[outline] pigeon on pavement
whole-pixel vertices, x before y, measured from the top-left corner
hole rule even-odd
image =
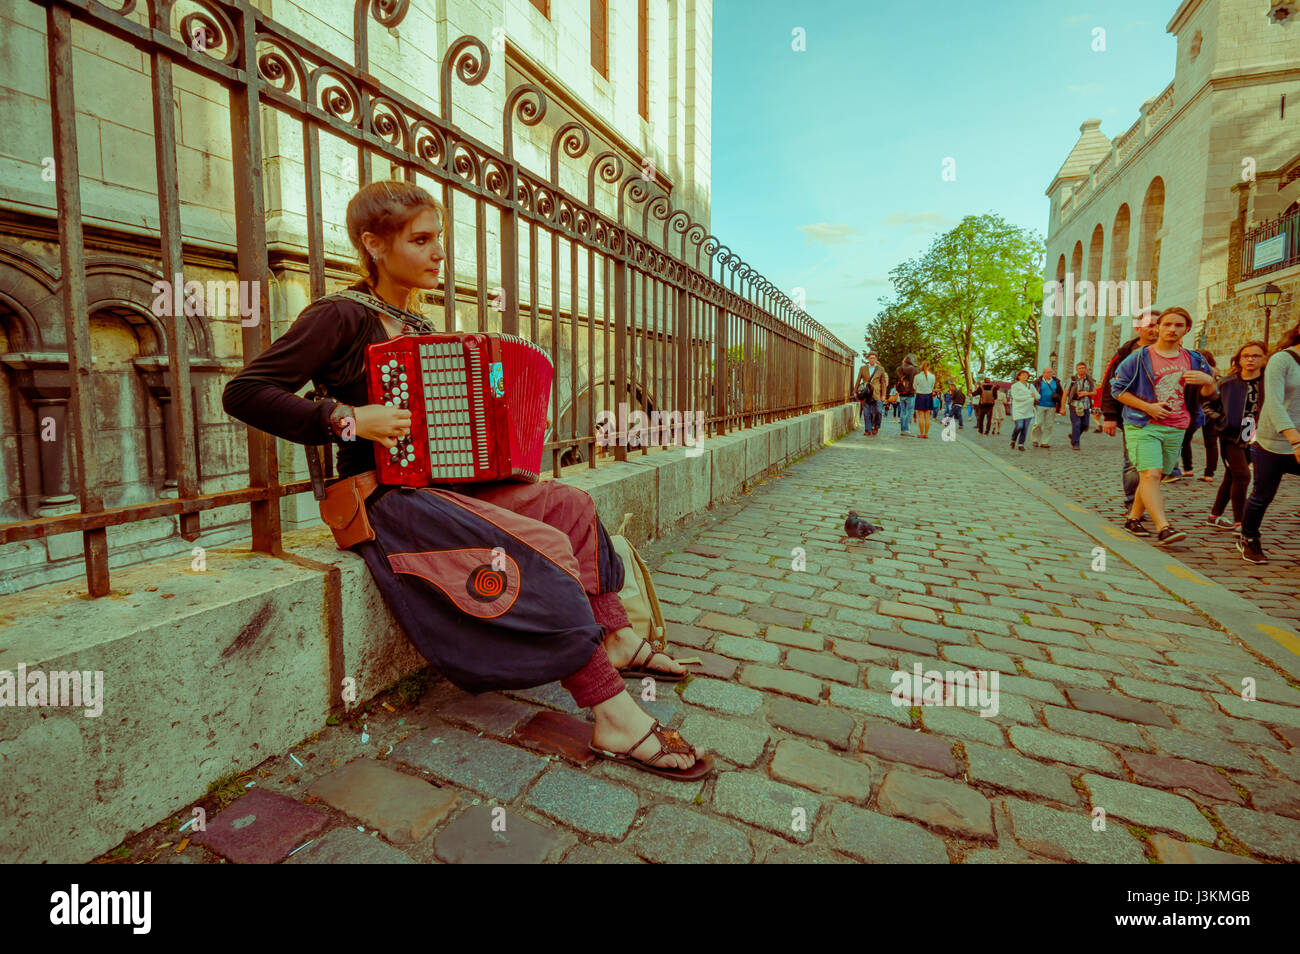
[[[845,536],[863,539],[882,529],[880,526],[873,525],[866,521],[861,519],[855,511],[850,511],[844,525]]]

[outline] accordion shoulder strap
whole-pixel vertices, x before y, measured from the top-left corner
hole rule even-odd
[[[400,322],[405,327],[418,333],[435,334],[435,330],[424,316],[398,308],[374,296],[351,289],[344,289],[323,298],[342,298],[363,306],[377,313],[387,315]]]

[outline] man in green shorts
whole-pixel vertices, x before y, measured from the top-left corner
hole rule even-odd
[[[1164,310],[1158,320],[1158,337],[1154,345],[1137,348],[1114,369],[1110,392],[1124,407],[1122,414],[1129,457],[1141,478],[1125,528],[1136,536],[1145,535],[1139,523],[1144,513],[1150,511],[1157,529],[1155,545],[1164,545],[1184,539],[1186,534],[1173,528],[1166,517],[1160,484],[1162,476],[1174,470],[1183,443],[1180,434],[1193,425],[1200,428],[1205,419],[1199,405],[1189,412],[1186,389],[1199,386],[1202,398],[1212,398],[1218,391],[1211,368],[1198,353],[1182,348],[1180,342],[1192,325],[1188,311],[1177,307]]]

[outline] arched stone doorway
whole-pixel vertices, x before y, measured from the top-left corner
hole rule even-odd
[[[1150,282],[1150,300],[1158,302],[1158,277],[1160,254],[1160,233],[1162,228],[1165,203],[1165,186],[1161,177],[1156,176],[1149,185],[1143,200],[1140,221],[1140,228],[1135,279],[1140,282]]]

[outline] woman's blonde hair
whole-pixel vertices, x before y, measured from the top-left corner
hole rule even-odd
[[[346,211],[346,223],[349,240],[358,253],[361,274],[373,288],[379,278],[377,262],[371,258],[362,241],[362,233],[369,232],[378,236],[387,248],[399,232],[417,215],[426,208],[434,209],[445,228],[446,218],[444,205],[425,189],[412,183],[394,180],[379,180],[362,187],[349,202]],[[407,304],[408,310],[418,311],[419,299],[418,290],[413,289]]]

